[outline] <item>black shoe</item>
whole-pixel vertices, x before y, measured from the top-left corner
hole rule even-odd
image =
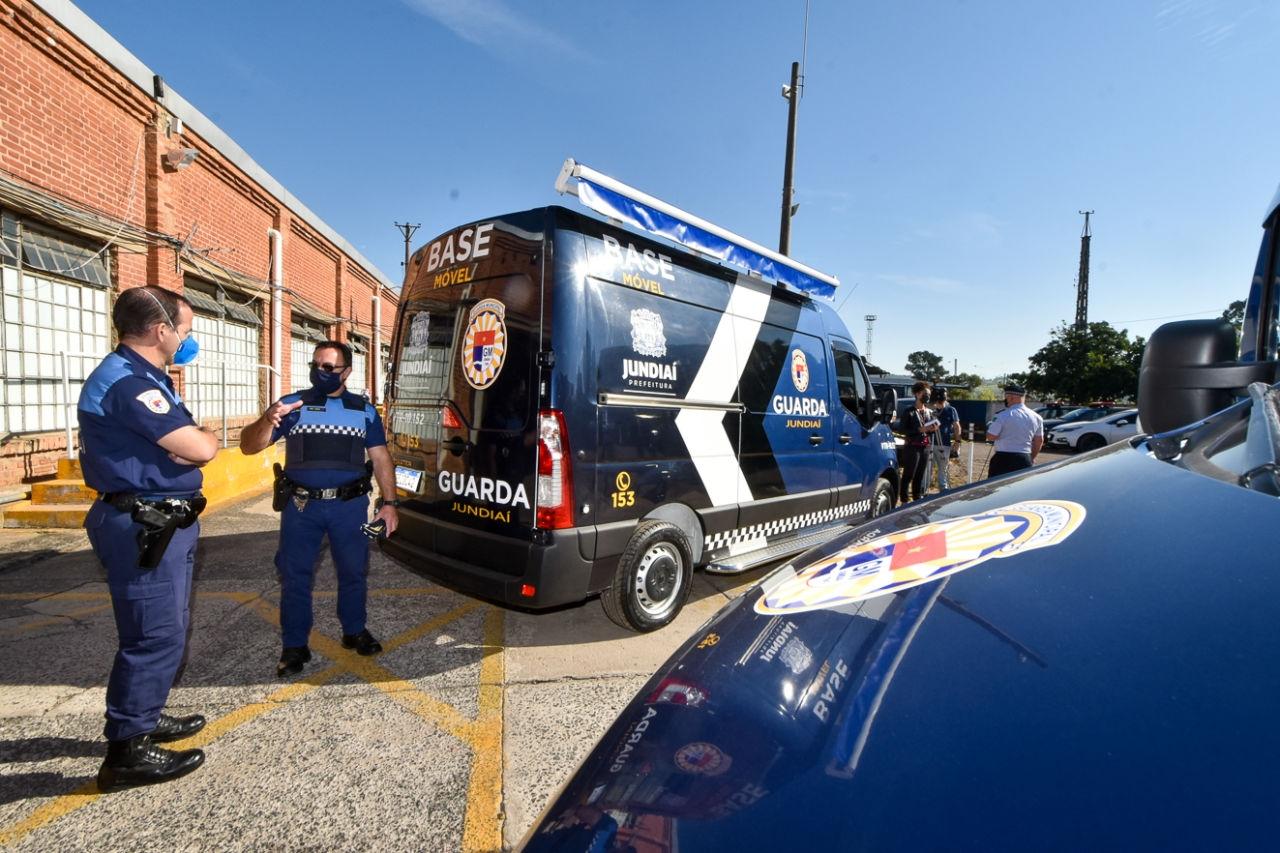
[[[203,729],[206,724],[206,719],[200,714],[177,718],[161,713],[155,729],[150,733],[151,741],[158,743],[162,743],[181,740],[191,736]]]
[[[284,678],[299,674],[303,670],[303,665],[311,660],[311,653],[307,646],[287,647],[283,649],[281,657],[277,667],[277,677]]]
[[[354,648],[360,656],[371,656],[382,652],[382,646],[367,629],[356,635],[343,635],[342,644],[344,648],[350,649]]]
[[[97,786],[101,792],[111,792],[125,788],[164,782],[179,778],[193,771],[202,765],[204,758],[203,750],[196,749],[173,751],[154,746],[149,735],[144,734],[125,740],[108,742],[107,756],[97,775]]]

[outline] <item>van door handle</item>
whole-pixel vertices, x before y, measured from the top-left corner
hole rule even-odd
[[[844,433],[839,436],[839,443],[844,444],[849,444],[851,441],[851,435]]]
[[[823,440],[822,436],[818,434],[811,434],[809,441],[812,446],[816,446],[821,444]]]
[[[454,437],[440,443],[442,447],[454,455],[459,457],[464,452],[469,449],[469,443],[460,436],[454,436]]]

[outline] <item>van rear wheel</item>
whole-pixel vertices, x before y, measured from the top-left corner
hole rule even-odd
[[[602,593],[601,600],[606,615],[619,626],[639,632],[649,632],[669,624],[681,610],[688,598],[692,587],[692,567],[691,550],[684,532],[672,523],[655,519],[642,522],[631,537],[620,559],[611,586]]]

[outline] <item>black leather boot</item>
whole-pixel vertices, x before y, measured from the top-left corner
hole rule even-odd
[[[284,647],[277,668],[277,676],[281,678],[289,677],[301,673],[304,664],[311,660],[311,654],[308,646],[299,647]]]
[[[198,749],[172,751],[155,746],[147,733],[124,740],[109,741],[107,755],[97,777],[97,784],[100,791],[109,792],[126,788],[165,782],[182,777],[200,767],[204,760],[204,752]]]
[[[376,655],[382,651],[382,646],[367,629],[356,635],[343,635],[342,644],[344,648],[356,650],[359,655],[364,656]]]
[[[174,717],[162,713],[159,718],[156,727],[150,734],[151,740],[157,743],[162,743],[181,740],[191,736],[203,729],[206,724],[206,719],[201,715],[194,715],[183,717]]]

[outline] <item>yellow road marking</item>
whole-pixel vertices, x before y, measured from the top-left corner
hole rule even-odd
[[[111,609],[113,605],[109,602],[104,604],[96,604],[91,606],[70,611],[66,613],[11,627],[0,632],[0,636],[8,636],[22,633],[44,627],[62,624],[69,619],[74,619]]]
[[[481,664],[479,706],[475,736],[472,740],[473,758],[465,813],[462,849],[466,851],[493,851],[502,848],[503,701],[504,695],[504,610],[491,607],[486,614],[483,643],[484,649]]]
[[[171,745],[173,748],[184,749],[203,747],[231,731],[327,683],[345,672],[353,671],[347,659],[363,660],[335,644],[340,655],[331,665],[296,682],[283,686],[262,700],[239,708],[211,722],[195,736]],[[37,829],[96,801],[102,794],[97,790],[96,782],[89,782],[69,794],[63,795],[38,808],[26,818],[0,830],[0,846],[14,843]],[[479,606],[478,602],[469,602],[453,610],[408,630],[387,642],[385,649],[392,650],[432,632],[457,619]],[[246,602],[271,624],[278,624],[278,610],[274,610],[256,594],[240,593],[213,593],[213,597],[225,597]],[[310,640],[319,646],[318,640],[333,642],[314,632]]]

